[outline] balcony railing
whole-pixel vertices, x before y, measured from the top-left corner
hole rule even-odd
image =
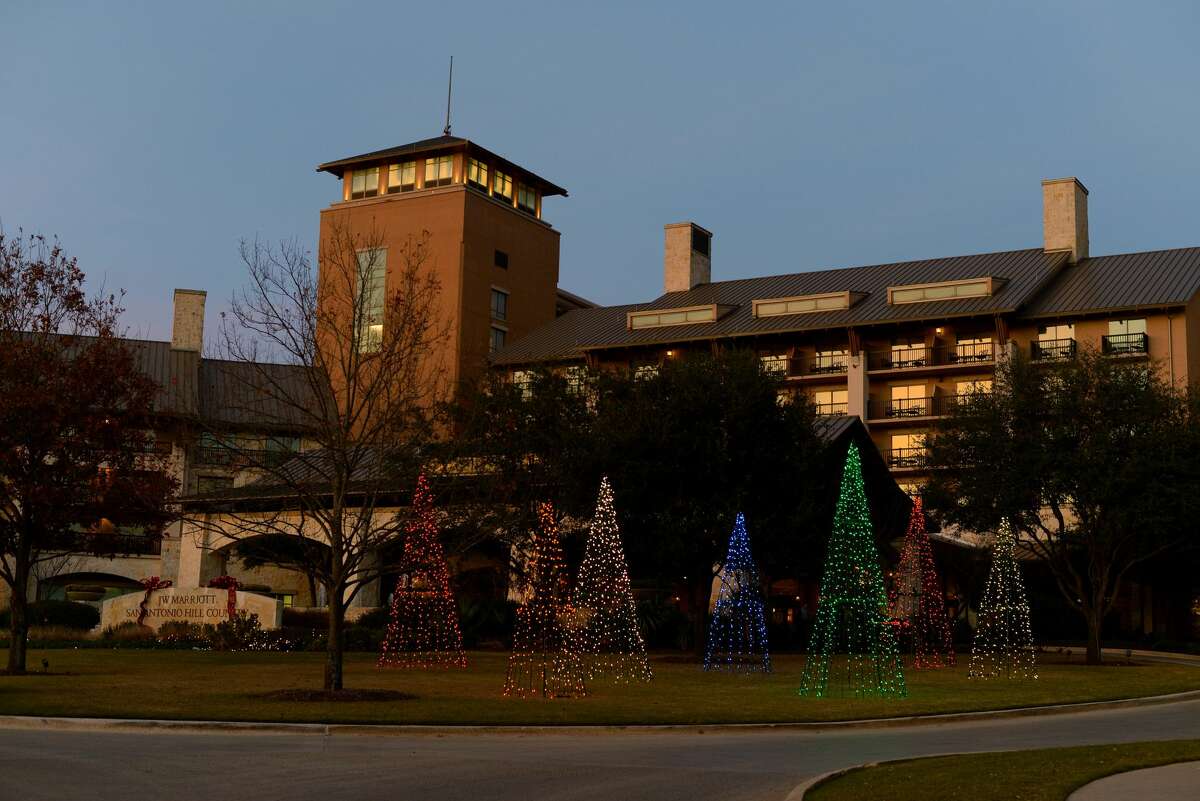
[[[890,350],[873,352],[868,354],[868,369],[900,369],[926,366],[932,363],[931,355],[931,349],[923,345],[904,348],[894,348]]]
[[[871,404],[871,412],[870,417],[874,419],[889,418],[907,418],[935,416],[945,414],[946,396],[922,397],[876,401]]]
[[[953,364],[963,364],[989,362],[994,361],[994,342],[982,342],[980,343],[959,343],[947,349],[947,362]]]
[[[1106,355],[1144,355],[1148,353],[1148,335],[1144,333],[1133,333],[1131,334],[1110,334],[1102,337],[1102,352]]]
[[[1031,356],[1036,361],[1060,361],[1074,358],[1077,351],[1077,344],[1075,338],[1066,339],[1040,340],[1031,343]]]
[[[847,373],[849,356],[845,354],[816,354],[806,360],[800,359],[793,360],[792,367],[794,374],[805,375],[818,375]]]
[[[838,416],[848,414],[848,403],[819,403],[815,405],[816,414],[819,416]]]
[[[868,369],[873,370],[907,369],[934,366],[949,366],[969,364],[986,364],[994,361],[994,343],[990,342],[967,343],[950,346],[915,346],[868,353]]]
[[[295,451],[281,450],[248,449],[244,450],[210,446],[194,448],[193,462],[198,465],[227,467],[234,466],[252,466],[277,467],[296,455]]]
[[[924,467],[927,462],[927,451],[923,448],[911,448],[893,448],[886,452],[887,465],[891,468],[917,468]]]

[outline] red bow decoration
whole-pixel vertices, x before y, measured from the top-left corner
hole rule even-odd
[[[143,599],[139,604],[139,614],[137,620],[137,625],[142,625],[147,614],[147,605],[150,599],[151,593],[156,590],[168,588],[172,586],[171,580],[162,580],[157,576],[152,576],[144,579],[140,582],[145,589],[145,595]]]
[[[208,588],[223,588],[228,590],[227,607],[228,618],[233,619],[236,615],[236,605],[237,591],[240,585],[237,579],[228,575],[223,575],[214,578],[208,582]]]

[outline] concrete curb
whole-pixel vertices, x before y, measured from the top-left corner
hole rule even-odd
[[[1200,689],[1157,696],[971,712],[933,714],[845,721],[711,724],[496,725],[297,723],[63,717],[0,715],[0,728],[81,731],[277,734],[398,736],[464,734],[545,735],[549,734],[662,733],[692,734],[779,731],[822,732],[982,721],[1150,706],[1200,700]]]

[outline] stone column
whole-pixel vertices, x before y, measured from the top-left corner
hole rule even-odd
[[[364,583],[350,602],[348,609],[370,609],[379,607],[381,603],[381,580],[377,577]],[[372,552],[363,559],[362,570],[374,570],[378,568],[379,562],[378,553]]]
[[[179,537],[173,544],[173,584],[178,587],[200,587],[203,559],[205,554],[204,546],[207,536],[205,532],[193,523],[183,522],[179,524]],[[164,567],[166,562],[166,555],[164,551]]]
[[[856,353],[848,356],[847,385],[848,393],[847,409],[848,414],[860,417],[865,424],[868,417],[869,391],[869,382],[867,376],[867,353],[861,350]]]

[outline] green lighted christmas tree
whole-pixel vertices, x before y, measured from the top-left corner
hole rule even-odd
[[[561,543],[553,506],[549,503],[541,503],[538,508],[539,526],[534,532],[530,546],[528,570],[528,594],[524,604],[517,610],[512,651],[503,692],[507,696],[529,697],[540,695],[545,697],[581,696],[586,694],[578,655],[567,651],[565,622],[570,618],[569,587]]]
[[[617,681],[649,681],[652,676],[639,623],[613,503],[613,494],[608,479],[603,477],[598,498],[573,596],[573,610],[569,624],[567,653],[580,655],[587,680],[602,677]]]
[[[1016,537],[1009,524],[1005,522],[1000,526],[992,551],[993,559],[979,611],[968,676],[972,678],[1020,678],[1037,679],[1036,657],[1030,619],[1030,609],[1019,565],[1015,557]]]
[[[818,601],[816,623],[813,630],[799,690],[800,695],[819,697],[831,695],[902,697],[906,694],[902,663],[888,615],[888,602],[862,475],[860,454],[856,444],[851,443],[847,453]]]

